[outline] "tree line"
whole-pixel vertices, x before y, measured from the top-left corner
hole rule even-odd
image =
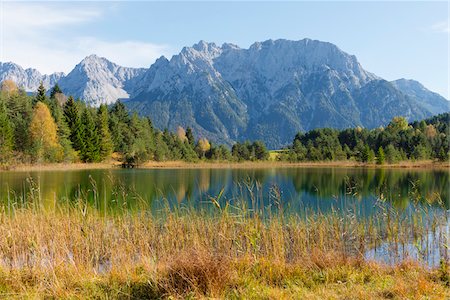
[[[291,146],[280,154],[279,159],[296,162],[301,161],[321,161],[352,160],[368,163],[395,163],[406,160],[435,160],[446,161],[450,159],[449,153],[450,139],[450,113],[444,113],[425,120],[408,123],[404,117],[396,117],[385,127],[376,128],[371,130],[359,127],[340,130],[328,128],[315,129],[305,133],[298,133],[295,137]]]
[[[151,160],[158,161],[182,160],[192,162],[203,160],[226,161],[256,161],[269,159],[269,152],[263,142],[257,141],[236,142],[231,148],[224,145],[216,145],[204,137],[196,138],[191,128],[178,127],[176,132],[155,129],[149,118],[139,116],[135,113],[130,115],[123,104],[119,101],[109,107],[105,105],[95,108],[88,106],[84,102],[65,96],[56,84],[48,94],[42,83],[35,95],[28,95],[8,79],[1,84],[0,97],[0,165],[6,165],[22,163],[63,162],[100,162],[112,158],[121,160],[124,166],[135,166]],[[305,133],[298,133],[290,146],[277,153],[276,159],[293,162],[308,161],[353,160],[370,163],[393,163],[408,159],[417,160],[428,159],[449,160],[449,116],[448,112],[423,121],[408,124],[405,118],[397,117],[385,128],[381,127],[371,130],[359,127],[341,130],[327,128],[315,129]]]
[[[179,127],[176,132],[171,132],[166,129],[162,131],[154,128],[149,118],[128,113],[123,103],[119,101],[109,107],[102,105],[97,108],[89,107],[84,102],[65,96],[56,84],[48,94],[41,83],[35,95],[28,95],[25,91],[18,89],[14,82],[7,80],[2,83],[0,94],[0,164],[56,162],[100,162],[115,156],[123,162],[124,166],[134,166],[150,160],[160,161],[181,160],[193,162],[201,160],[231,161],[244,160],[260,160],[268,158],[268,151],[262,142],[246,143],[236,143],[231,150],[227,146],[214,144],[204,137],[196,139],[192,129]]]

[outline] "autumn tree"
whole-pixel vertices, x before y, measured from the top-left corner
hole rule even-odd
[[[397,131],[406,130],[408,127],[408,123],[405,117],[394,117],[388,126],[388,130],[389,129],[395,132]]]
[[[33,111],[33,116],[30,125],[30,137],[32,142],[34,155],[37,161],[45,160],[46,161],[57,161],[61,159],[62,153],[62,149],[58,142],[57,133],[57,127],[47,106],[41,102],[37,102]]]
[[[206,138],[200,138],[197,145],[198,152],[199,152],[201,157],[205,157],[205,153],[210,150],[211,146],[209,142]]]
[[[179,126],[178,125],[177,132],[177,136],[182,142],[187,141],[188,141],[188,139],[186,135],[186,132],[183,127]]]
[[[13,80],[7,79],[3,81],[1,85],[1,91],[7,95],[8,96],[12,96],[10,95],[14,94],[18,93],[18,88],[16,84]]]

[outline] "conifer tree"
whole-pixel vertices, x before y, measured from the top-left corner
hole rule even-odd
[[[110,156],[113,150],[113,145],[109,128],[109,119],[107,106],[103,104],[99,108],[97,114],[97,125],[99,137],[100,149],[99,148],[100,159],[102,160]]]
[[[13,133],[11,123],[7,114],[5,102],[0,101],[0,163],[4,163],[9,160],[13,149]]]
[[[57,94],[61,94],[63,93],[58,84],[54,84],[56,85],[52,88],[50,95],[50,98],[54,99]]]
[[[188,142],[191,146],[193,149],[195,145],[195,139],[191,128],[189,127],[187,127],[186,132],[186,137],[188,141]]]
[[[385,160],[385,154],[383,148],[380,146],[377,152],[377,164],[381,165],[384,164]]]
[[[34,106],[37,102],[41,102],[47,105],[48,105],[48,100],[46,94],[46,90],[43,84],[43,82],[41,82],[38,88],[34,103],[33,102]]]
[[[83,126],[83,133],[82,137],[83,139],[84,145],[80,152],[81,152],[81,159],[86,162],[96,162],[100,161],[100,152],[99,137],[95,123],[91,113],[88,108],[85,108],[82,114],[81,118]]]
[[[83,124],[80,119],[80,115],[79,114],[77,105],[73,97],[69,97],[64,107],[64,114],[65,120],[70,130],[70,140],[72,143],[73,148],[77,151],[82,151],[84,147],[83,132]]]
[[[52,114],[54,119],[57,126],[57,133],[59,142],[62,147],[63,151],[63,159],[66,161],[75,161],[77,157],[76,153],[72,146],[72,141],[71,143],[70,136],[71,132],[69,127],[65,119],[62,108],[56,104],[53,108]]]
[[[113,106],[110,113],[110,128],[113,141],[114,145],[114,150],[121,153],[124,153],[128,151],[128,147],[132,145],[134,136],[130,129],[130,117],[123,104],[121,101],[117,101]]]

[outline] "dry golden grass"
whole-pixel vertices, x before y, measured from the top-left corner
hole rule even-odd
[[[311,162],[300,162],[294,163],[283,161],[276,161],[276,153],[271,152],[269,161],[248,161],[240,162],[202,161],[196,162],[174,161],[149,161],[139,166],[139,168],[148,169],[176,169],[180,168],[197,169],[204,169],[208,168],[215,169],[225,169],[234,168],[232,169],[250,168],[254,169],[261,168],[295,167],[296,168],[322,167],[345,168],[370,168],[409,169],[413,168],[440,169],[450,169],[450,162],[438,162],[429,160],[421,161],[404,161],[394,164],[387,164],[381,165],[364,163],[353,161],[333,161]],[[5,166],[0,166],[0,171],[47,171],[70,170],[101,169],[121,168],[121,162],[116,155],[109,160],[101,163],[59,163],[37,164],[21,164]]]
[[[137,213],[128,212],[112,215],[102,213],[80,202],[72,207],[62,206],[48,211],[34,206],[0,213],[0,298],[41,298],[150,299],[171,297],[269,299],[449,299],[448,273],[445,263],[441,269],[429,269],[413,262],[406,262],[397,266],[386,266],[364,260],[362,254],[367,247],[386,239],[400,242],[412,232],[419,238],[425,235],[421,222],[412,220],[408,223],[389,222],[389,235],[374,223],[358,221],[351,217],[318,214],[305,218],[274,213],[266,217],[237,208],[233,211],[223,208],[216,212],[196,211],[186,208],[151,214],[143,210]],[[433,223],[447,222],[442,215],[433,217]]]

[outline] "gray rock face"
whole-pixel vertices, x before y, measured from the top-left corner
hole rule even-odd
[[[430,111],[434,114],[438,114],[445,111],[450,111],[450,102],[442,96],[427,89],[420,83],[414,80],[400,79],[391,82],[396,88],[405,94],[414,99],[418,103],[426,110]]]
[[[145,72],[145,69],[141,69],[122,67],[111,62],[104,58],[94,55],[90,55],[81,61],[68,75],[61,79],[58,83],[62,91],[66,94],[82,99],[92,106],[98,106],[103,103],[108,104],[114,103],[118,99],[125,98],[129,98],[127,83],[134,78]]]
[[[0,82],[8,79],[13,81],[21,88],[28,92],[35,92],[39,86],[41,82],[48,89],[56,84],[64,75],[64,73],[60,72],[47,75],[43,75],[35,69],[27,68],[29,69],[24,69],[20,66],[14,63],[10,62],[2,63],[0,61]]]
[[[403,89],[364,70],[355,57],[342,51],[333,44],[305,39],[300,41],[272,40],[254,44],[248,49],[242,49],[235,45],[227,44],[220,46],[202,41],[191,47],[186,47],[177,55],[168,60],[162,56],[141,78],[134,91],[135,97],[125,103],[129,109],[151,117],[157,127],[174,130],[177,126],[191,126],[197,134],[207,137],[216,142],[232,142],[237,140],[258,139],[265,141],[271,149],[290,143],[297,131],[304,131],[319,127],[329,127],[342,128],[352,126],[376,127],[387,123],[395,116],[402,115],[411,120],[423,118],[439,112],[448,111],[445,107],[445,102],[430,100],[426,88],[423,94],[412,97],[409,86]]]

